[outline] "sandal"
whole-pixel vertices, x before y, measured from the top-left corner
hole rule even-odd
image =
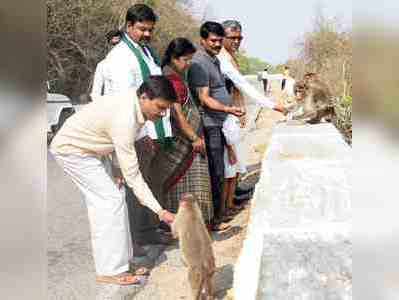
[[[207,227],[209,232],[213,232],[224,231],[230,228],[231,226],[231,225],[224,223],[221,223],[217,224],[208,224]]]
[[[121,274],[112,276],[97,276],[96,278],[96,282],[99,283],[113,284],[122,286],[133,285],[140,285],[145,283],[147,277],[134,275],[131,273],[126,272]]]

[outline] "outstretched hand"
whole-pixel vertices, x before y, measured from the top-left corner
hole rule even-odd
[[[274,110],[279,112],[285,115],[286,113],[287,115],[287,110],[280,104],[275,104],[277,105],[273,108]]]

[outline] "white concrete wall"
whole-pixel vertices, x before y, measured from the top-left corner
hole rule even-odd
[[[274,127],[270,145],[263,160],[261,177],[256,189],[252,205],[246,240],[243,245],[243,249],[235,269],[234,284],[235,300],[290,299],[352,299],[352,246],[350,237],[351,223],[351,210],[349,174],[351,162],[351,151],[333,125],[329,124],[294,126],[281,124]]]

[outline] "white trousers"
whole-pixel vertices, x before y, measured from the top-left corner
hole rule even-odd
[[[91,233],[91,237],[94,261],[97,274],[108,276],[115,275],[129,270],[129,262],[133,256],[133,252],[126,203],[121,193],[110,177],[106,172],[105,168],[100,159],[93,157],[87,157],[76,155],[54,155],[56,160],[84,194],[87,207]]]

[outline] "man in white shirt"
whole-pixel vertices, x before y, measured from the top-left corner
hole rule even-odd
[[[290,69],[288,66],[284,66],[283,77],[281,84],[281,89],[287,96],[292,97],[294,96],[294,91],[295,79],[290,76]]]
[[[105,68],[105,59],[103,59],[97,64],[93,79],[91,95],[90,93],[92,100],[97,96],[101,96],[105,94],[105,78],[104,74]],[[121,38],[121,32],[118,30],[110,30],[106,35],[107,43],[112,47],[113,47],[119,43]]]
[[[128,186],[132,188],[140,202],[156,214],[158,218],[170,224],[174,219],[174,215],[162,208],[148,187],[141,174],[134,145],[134,142],[146,120],[156,120],[162,117],[167,109],[176,101],[177,97],[172,84],[163,76],[152,76],[137,89],[130,89],[120,94],[99,97],[96,101],[89,104],[68,119],[53,139],[50,149],[56,160],[84,194],[89,216],[93,253],[98,281],[123,285],[139,283],[140,278],[127,273],[133,254],[126,204],[120,191],[106,172],[104,166],[99,158],[115,151]]]
[[[241,26],[238,21],[229,20],[222,23],[225,31],[225,34],[223,42],[223,47],[218,56],[222,73],[231,81],[233,85],[231,90],[233,93],[233,98],[240,98],[239,103],[240,106],[244,106],[242,95],[237,94],[241,92],[245,94],[252,99],[255,100],[258,105],[262,107],[267,107],[281,112],[284,109],[271,98],[264,95],[248,82],[244,76],[240,72],[238,62],[236,58],[236,54],[240,46],[242,39],[243,39]]]
[[[238,105],[245,112],[245,105],[242,93],[244,93],[255,101],[260,107],[266,107],[278,111],[282,111],[282,107],[277,104],[270,98],[265,96],[249,83],[240,72],[236,54],[243,38],[241,25],[238,21],[232,20],[227,20],[222,23],[224,31],[223,47],[218,56],[220,63],[221,72],[226,76],[226,86],[233,99],[234,105]],[[224,196],[223,204],[227,203],[228,207],[232,208],[234,194],[237,183],[237,175],[229,178],[225,178],[223,185],[223,198]],[[236,165],[238,161],[242,164],[243,160],[239,153],[235,153],[239,147],[239,142],[234,149],[230,148],[227,150],[231,152],[231,156],[236,158]],[[242,128],[245,124],[245,120],[246,116],[240,118]],[[241,168],[241,173],[246,168]]]
[[[162,74],[161,70],[158,64],[155,52],[151,49],[150,45],[156,22],[158,17],[151,8],[144,4],[136,4],[129,8],[126,14],[126,23],[121,35],[121,40],[108,54],[105,59],[105,67],[104,72],[105,86],[104,95],[111,95],[132,88],[138,88],[148,75],[158,75]],[[129,219],[132,225],[133,231],[133,241],[140,244],[165,242],[165,237],[157,233],[159,223],[155,215],[148,209],[140,205],[131,189],[126,187],[126,199],[129,211]],[[153,140],[158,139],[158,132],[153,121],[147,121],[141,134],[143,135],[148,134]],[[166,114],[162,119],[163,129],[163,134],[166,138],[172,136],[169,117],[169,109]],[[147,167],[141,165],[144,174]]]
[[[261,76],[260,76],[262,81],[265,95],[268,95],[269,94],[268,87],[268,68],[263,68],[265,69],[261,72]]]

